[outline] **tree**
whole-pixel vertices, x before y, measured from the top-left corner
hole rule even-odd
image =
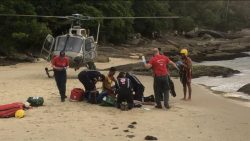
[[[37,22],[36,18],[13,17],[12,17],[0,17],[0,22],[1,26],[0,31],[2,35],[5,35],[0,38],[0,50],[1,54],[9,54],[13,52],[14,51],[19,51],[23,52],[27,50],[33,49],[37,49],[40,47],[37,45],[41,45],[43,41],[43,40],[40,39],[46,34],[50,32],[50,31],[46,26],[45,24]],[[2,1],[0,4],[0,13],[17,14],[35,14],[35,9],[32,4],[29,3],[24,0],[14,1],[16,0],[5,0],[7,1]]]
[[[141,16],[153,16],[151,17],[158,16],[169,16],[174,15],[169,12],[169,6],[167,1],[159,1],[155,0],[147,1],[135,0],[132,7],[136,16],[140,17]],[[167,29],[171,29],[173,26],[173,22],[172,20],[160,19],[135,19],[133,28],[134,26],[135,31],[141,33],[146,36],[151,37],[152,33],[153,32],[158,31],[158,32],[162,31],[166,31]]]

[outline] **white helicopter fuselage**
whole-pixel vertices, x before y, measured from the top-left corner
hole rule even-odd
[[[45,60],[51,60],[55,55],[59,55],[60,51],[65,51],[65,55],[69,58],[69,67],[77,69],[84,66],[87,66],[89,62],[93,62],[97,55],[96,48],[97,44],[94,40],[93,36],[88,36],[85,29],[78,27],[74,27],[69,29],[69,34],[61,35],[62,36],[57,36],[55,40],[52,36],[46,38],[48,43],[49,42],[51,42],[49,46],[50,46],[49,49],[45,49],[46,43],[46,42],[44,42],[43,49],[45,53],[50,52],[49,54],[49,58]],[[50,51],[46,51],[47,50],[48,50]]]

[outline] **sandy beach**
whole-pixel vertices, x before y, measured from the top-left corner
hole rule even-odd
[[[109,107],[103,107],[83,102],[70,102],[67,100],[63,103],[60,102],[59,94],[54,79],[48,79],[43,68],[49,64],[43,61],[35,63],[26,63],[9,66],[0,67],[0,104],[6,104],[19,101],[24,102],[29,96],[42,96],[45,100],[44,106],[27,110],[25,118],[21,119],[12,118],[0,119],[0,141],[27,141],[31,140],[42,141],[119,141],[143,141],[145,136],[149,135],[157,137],[161,141],[183,141],[187,140],[194,141],[247,141],[250,137],[250,108],[239,104],[236,102],[213,93],[204,87],[199,85],[192,85],[193,89],[193,97],[192,101],[182,101],[182,87],[178,79],[174,79],[177,94],[176,98],[171,97],[170,101],[171,109],[169,110],[156,109],[152,106],[147,105],[140,108],[136,108],[129,111],[121,111],[115,108]],[[68,97],[72,88],[81,88],[83,87],[77,78],[77,74],[81,71],[76,71],[68,69],[67,92]],[[137,60],[119,59],[112,58],[110,63],[96,63],[97,67],[101,69],[107,68],[113,66],[137,62]],[[153,94],[153,87],[152,89],[153,78],[149,76],[138,76],[146,88],[145,91],[145,96]],[[133,122],[137,122],[134,128],[127,128]],[[102,86],[99,82],[98,87]]]

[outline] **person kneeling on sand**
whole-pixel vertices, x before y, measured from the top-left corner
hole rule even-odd
[[[87,98],[89,102],[91,98],[91,94],[93,93],[97,93],[96,87],[96,83],[99,81],[103,81],[105,78],[105,76],[99,72],[97,71],[82,71],[78,74],[78,78],[79,80],[83,85],[85,89],[85,98]],[[94,99],[96,99],[95,96]]]
[[[103,81],[102,90],[102,91],[98,97],[97,98],[97,102],[100,103],[101,103],[103,98],[108,95],[113,96],[111,97],[115,97],[114,90],[115,92],[114,88],[115,87],[111,85],[115,82],[115,80],[114,76],[116,72],[116,68],[112,67],[109,70],[109,72],[107,76],[106,75]]]
[[[117,78],[116,86],[117,102],[117,108],[124,110],[127,108],[130,109],[132,109],[134,105],[133,100],[132,87],[130,79],[125,77],[125,73],[124,72],[120,72]],[[125,102],[128,105],[124,105],[121,103]],[[124,107],[125,106],[127,107]]]
[[[133,89],[133,90],[135,93],[133,97],[134,100],[137,100],[142,102],[143,96],[145,95],[143,95],[145,87],[144,86],[140,81],[134,74],[130,73],[126,73],[126,78],[130,79]]]

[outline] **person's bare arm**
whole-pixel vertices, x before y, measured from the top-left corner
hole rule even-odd
[[[146,69],[150,69],[152,66],[152,65],[148,63],[149,64],[144,64],[144,66]]]
[[[178,70],[179,70],[175,63],[174,62],[170,60],[169,64],[170,64],[176,68]]]

